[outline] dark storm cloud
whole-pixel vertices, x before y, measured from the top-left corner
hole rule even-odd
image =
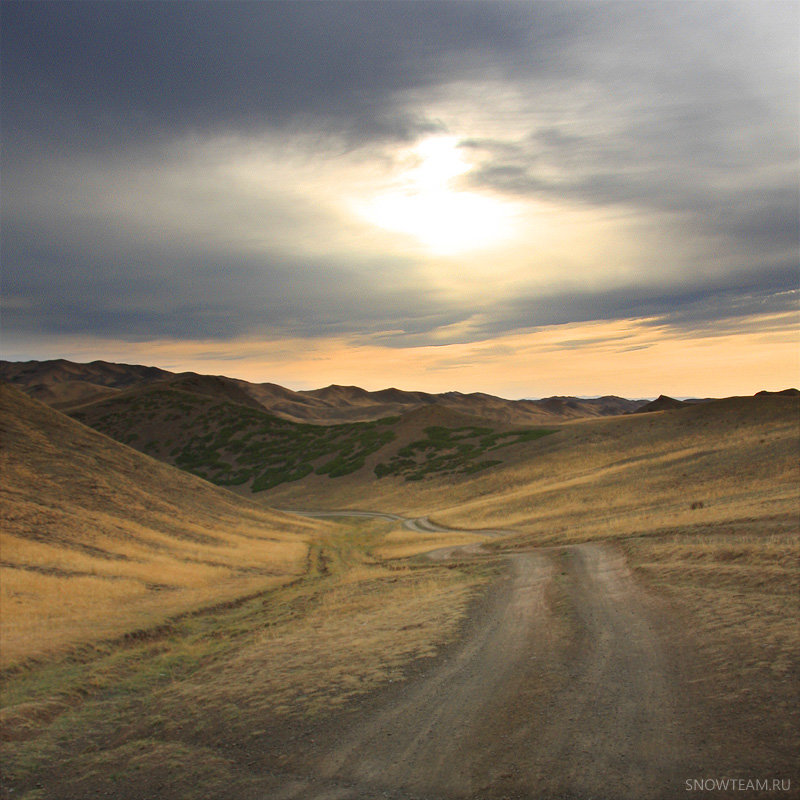
[[[463,77],[528,45],[531,6],[515,4],[401,2],[377,3],[323,1],[219,3],[193,2],[12,2],[3,8],[3,102],[11,128],[37,138],[68,139],[73,147],[102,146],[104,141],[197,129],[248,129],[292,123],[356,137],[408,137],[433,124],[394,107],[394,92],[435,85],[451,76]],[[557,21],[539,26],[543,48],[554,52],[558,40]]]
[[[2,4],[3,261],[6,330],[128,337],[227,338],[259,331],[271,336],[355,335],[397,346],[467,341],[550,324],[638,317],[681,331],[712,332],[796,307],[798,223],[798,4],[786,3],[331,2],[175,3],[12,2]],[[237,224],[253,229],[251,201],[220,184],[194,187],[182,215],[162,227],[157,185],[138,202],[155,208],[142,222],[134,203],[121,211],[103,196],[140,169],[159,175],[161,143],[221,136],[296,135],[318,155],[344,149],[378,153],[389,143],[447,127],[435,104],[455,86],[490,115],[510,119],[508,132],[477,136],[464,133],[462,146],[478,161],[469,183],[501,194],[600,209],[620,209],[663,233],[675,248],[641,253],[642,269],[633,277],[596,282],[590,288],[554,285],[507,298],[487,296],[478,310],[433,293],[409,260],[353,251],[306,257],[271,244],[254,253],[241,246]],[[268,233],[291,230],[299,243],[315,235],[316,217],[299,222],[303,208],[258,207]],[[88,195],[80,186],[84,176],[101,187]],[[691,248],[698,261],[690,263],[678,246]]]
[[[60,334],[94,333],[101,336],[134,339],[153,337],[232,339],[256,331],[267,336],[310,337],[400,329],[416,332],[451,324],[468,313],[419,296],[415,288],[386,290],[384,283],[405,265],[399,261],[374,259],[361,264],[337,263],[335,259],[295,258],[279,252],[255,255],[214,246],[202,241],[200,245],[134,241],[109,226],[89,221],[80,226],[70,219],[66,225],[15,225],[3,242],[5,325],[11,330]],[[46,288],[41,276],[48,275]]]

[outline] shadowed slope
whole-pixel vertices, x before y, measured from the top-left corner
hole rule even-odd
[[[431,474],[469,475],[501,463],[505,449],[518,442],[546,435],[548,429],[521,429],[482,420],[439,405],[425,405],[400,416],[365,422],[324,426],[290,422],[265,411],[231,400],[238,398],[239,389],[229,381],[195,376],[190,383],[179,379],[130,390],[109,399],[74,410],[74,417],[108,436],[219,485],[234,487],[243,494],[262,492],[285,483],[302,482],[304,490],[314,493],[334,480],[354,475],[362,485],[371,483],[376,476],[397,475],[415,482]],[[199,382],[202,393],[183,389]]]
[[[660,395],[657,399],[635,409],[634,413],[646,413],[671,410],[683,407],[685,402],[665,395]]]
[[[83,381],[114,388],[124,388],[137,384],[161,380],[170,377],[173,373],[155,367],[114,363],[97,360],[90,363],[77,363],[62,359],[55,360],[18,362],[0,361],[0,379],[25,387],[40,385],[54,386],[60,383],[70,381]]]
[[[192,372],[178,375],[154,386],[163,386],[181,391],[195,393],[215,399],[234,403],[263,411],[264,407],[258,400],[253,397],[236,381],[225,377],[200,375]]]
[[[152,367],[109,363],[100,361],[84,364],[59,360],[38,362],[0,362],[0,378],[13,383],[42,401],[59,408],[76,407],[100,397],[97,388],[124,389],[160,381],[172,382],[175,388],[221,397],[253,407],[253,401],[271,413],[288,421],[326,425],[370,421],[433,405],[500,424],[519,425],[540,425],[573,418],[616,415],[633,411],[646,402],[611,396],[595,398],[555,397],[538,400],[509,400],[480,392],[466,393],[451,391],[439,394],[393,388],[371,391],[354,386],[332,385],[321,389],[295,391],[270,383],[251,383],[245,380],[185,373],[176,374]],[[80,388],[85,381],[89,386]]]

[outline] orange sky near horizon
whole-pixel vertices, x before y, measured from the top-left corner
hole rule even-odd
[[[775,330],[700,337],[684,336],[636,320],[559,325],[479,342],[418,347],[390,348],[338,339],[255,340],[179,342],[164,340],[143,343],[79,339],[65,340],[62,352],[30,351],[11,356],[12,360],[59,358],[82,362],[96,359],[156,366],[175,372],[188,371],[239,378],[253,382],[272,382],[298,391],[332,384],[355,385],[373,391],[393,386],[404,390],[482,392],[512,399],[545,397],[553,395],[596,396],[611,394],[632,398],[654,397],[663,394],[679,397],[716,397],[753,394],[761,389],[776,391],[800,385],[800,351],[797,337],[776,325]]]

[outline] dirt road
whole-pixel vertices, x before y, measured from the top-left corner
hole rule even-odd
[[[331,800],[470,798],[488,800],[495,798],[610,798],[667,798],[681,795],[686,776],[685,753],[690,746],[678,723],[670,671],[658,632],[657,611],[635,584],[620,554],[601,543],[509,555],[508,571],[473,618],[470,631],[461,644],[423,674],[380,699],[314,731],[297,748],[281,774],[274,774],[269,798]]]
[[[287,513],[313,518],[345,518],[349,517],[362,518],[374,518],[401,523],[404,528],[421,533],[452,533],[454,529],[445,527],[431,521],[427,516],[412,518],[405,517],[392,513],[354,510],[328,511],[323,510],[315,511],[287,509],[279,509]],[[499,535],[513,532],[494,529],[486,530],[471,530],[467,533],[490,535]]]

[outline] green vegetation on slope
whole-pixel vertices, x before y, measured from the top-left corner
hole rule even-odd
[[[105,401],[75,413],[75,418],[124,443],[221,486],[249,485],[253,492],[265,491],[286,482],[297,481],[313,473],[336,479],[364,468],[367,457],[395,441],[401,417],[389,417],[375,421],[324,426],[285,421],[267,412],[171,388],[159,388]],[[520,430],[503,433],[489,427],[468,426],[456,428],[433,426],[425,429],[426,438],[407,444],[374,469],[378,476],[395,475],[412,481],[436,474],[472,474],[501,462],[481,457],[489,451],[541,437],[551,430]]]
[[[227,402],[210,401],[206,398],[175,390],[161,389],[126,398],[122,404],[115,400],[102,404],[104,413],[77,412],[76,418],[123,442],[169,461],[179,467],[219,485],[230,486],[251,482],[252,492],[262,491],[285,482],[297,480],[313,472],[336,477],[351,473],[363,467],[365,458],[395,438],[391,427],[397,418],[324,427],[285,421],[268,413]],[[162,434],[168,425],[169,440]],[[168,441],[171,446],[167,452],[162,452]]]
[[[399,475],[410,481],[422,480],[425,476],[436,473],[443,474],[472,474],[500,463],[497,459],[479,460],[482,455],[490,451],[516,444],[537,439],[554,432],[546,429],[533,429],[499,432],[487,427],[467,426],[456,428],[447,428],[440,426],[432,426],[425,429],[426,438],[412,442],[399,450],[388,463],[381,463],[376,466],[375,473],[379,478],[388,475]]]

